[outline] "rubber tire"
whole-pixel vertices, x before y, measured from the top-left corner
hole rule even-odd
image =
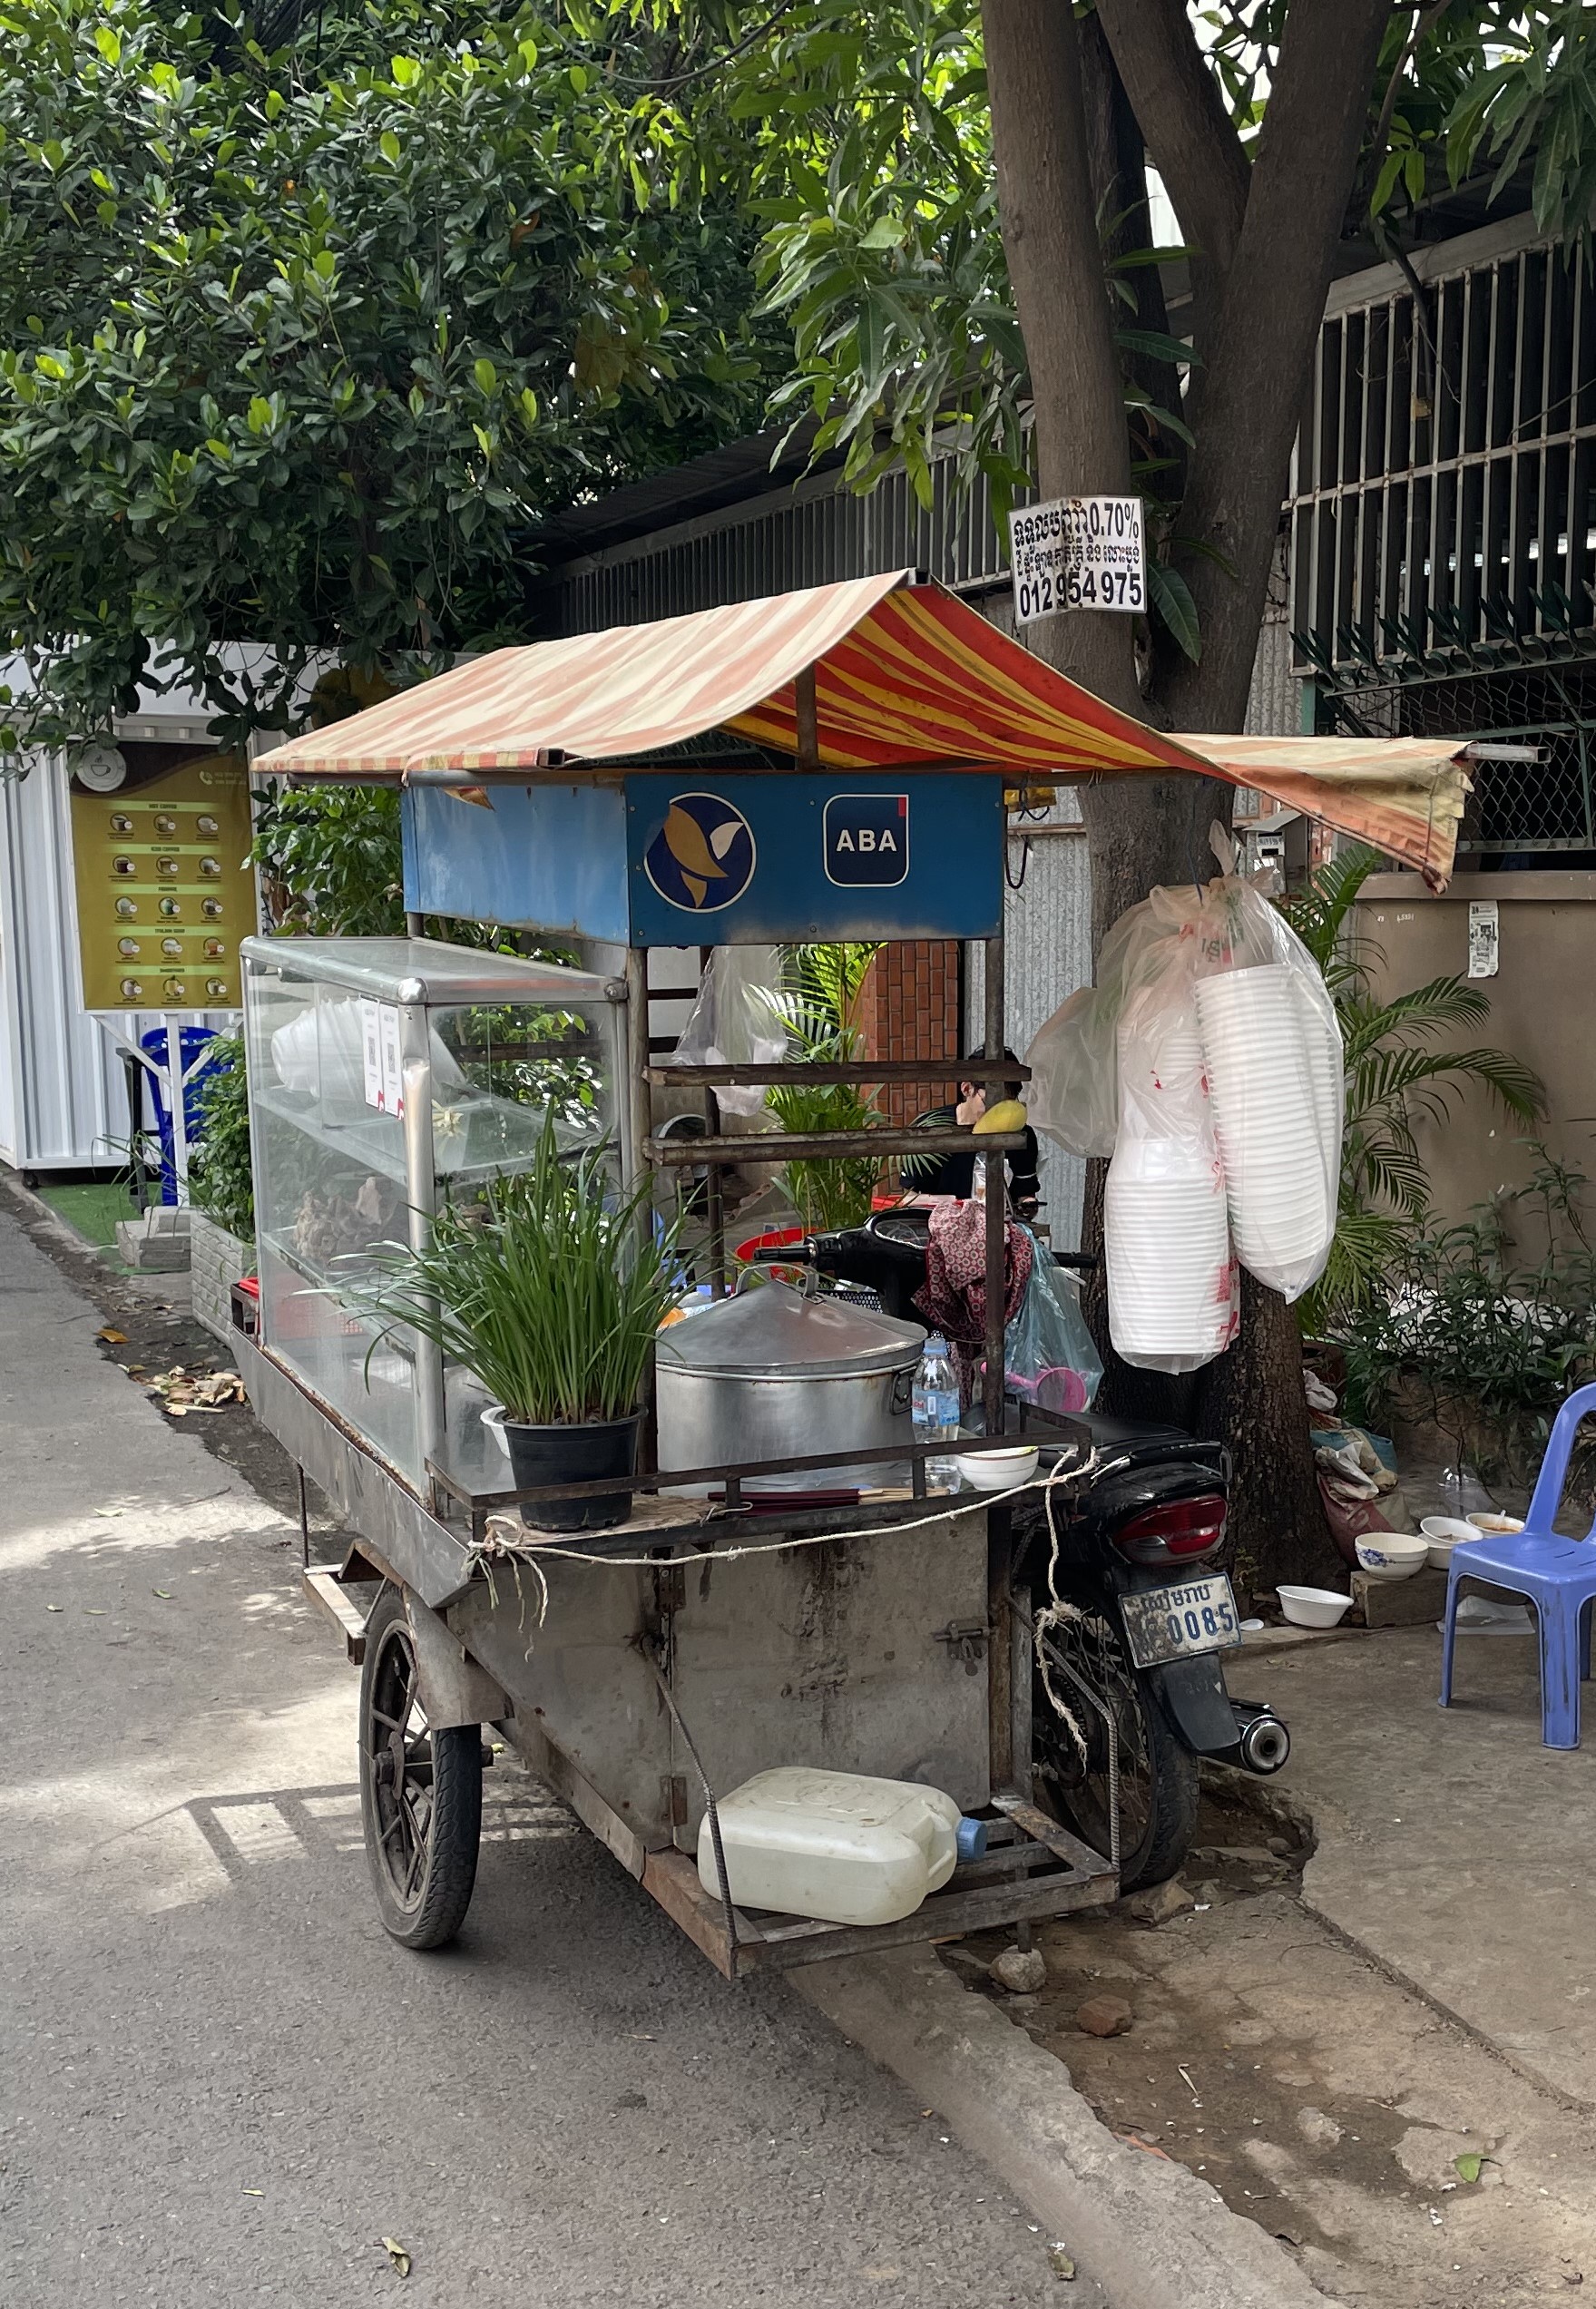
[[[1132,1669],[1129,1678],[1136,1697],[1150,1766],[1149,1818],[1136,1847],[1121,1851],[1120,1878],[1122,1895],[1166,1882],[1180,1870],[1196,1831],[1199,1795],[1199,1760],[1174,1732],[1143,1672]],[[1066,1806],[1054,1800],[1044,1781],[1039,1779],[1037,1801],[1095,1849],[1102,1850],[1106,1840],[1071,1815]],[[1037,1673],[1033,1702],[1033,1723],[1046,1723],[1052,1707]]]
[[[1199,1796],[1199,1760],[1172,1728],[1144,1674],[1137,1671],[1134,1678],[1151,1767],[1152,1799],[1147,1828],[1134,1853],[1121,1854],[1121,1888],[1125,1894],[1158,1884],[1176,1875],[1184,1861],[1197,1828]]]
[[[372,1690],[387,1629],[406,1618],[402,1590],[390,1583],[385,1585],[367,1622],[360,1691],[359,1780],[365,1847],[382,1924],[395,1942],[414,1952],[444,1948],[457,1936],[472,1900],[480,1844],[482,1798],[482,1735],[478,1725],[433,1731],[433,1802],[426,1866],[416,1904],[407,1909],[398,1902],[377,1847],[378,1834],[367,1734],[371,1720]]]

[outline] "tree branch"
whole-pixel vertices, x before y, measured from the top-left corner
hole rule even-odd
[[[1130,493],[1129,450],[1122,391],[1090,174],[1079,35],[1069,0],[984,0],[983,22],[1003,237],[1026,353],[1033,403],[1039,481],[1043,497]],[[1034,629],[1043,654],[1099,695],[1131,712],[1140,710],[1130,618],[1089,611],[1047,620]]]
[[[1217,85],[1198,47],[1184,0],[1097,0],[1099,18],[1152,158],[1173,202],[1185,237],[1199,252],[1192,260],[1193,296],[1200,328],[1216,310],[1222,284],[1239,240],[1248,196],[1249,164]]]

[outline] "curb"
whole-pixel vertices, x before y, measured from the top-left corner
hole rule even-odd
[[[1252,2221],[1231,2211],[1208,2184],[1178,2162],[1124,2145],[1102,2124],[1072,2084],[1064,2064],[1037,2045],[987,1999],[964,1989],[929,1948],[921,1945],[795,1968],[787,1980],[846,2036],[938,2110],[966,2148],[984,2160],[1122,2309],[1337,2309],[1281,2246]]]

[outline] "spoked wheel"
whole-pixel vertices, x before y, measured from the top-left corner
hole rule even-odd
[[[1119,1626],[1100,1609],[1089,1605],[1049,1631],[1068,1666],[1102,1704],[1095,1707],[1053,1664],[1052,1683],[1082,1736],[1078,1741],[1050,1699],[1040,1668],[1035,1669],[1033,1715],[1033,1773],[1036,1800],[1094,1850],[1107,1856],[1111,1850],[1110,1745],[1102,1707],[1111,1710],[1116,1733],[1121,1885],[1125,1893],[1164,1881],[1178,1870],[1195,1830],[1199,1793],[1198,1761],[1170,1727],[1143,1675],[1132,1666]]]
[[[480,1727],[431,1729],[422,1707],[415,1649],[400,1590],[386,1586],[367,1624],[360,1702],[360,1788],[365,1844],[383,1924],[406,1947],[426,1951],[447,1943],[460,1929],[472,1897],[480,1838],[482,1754]]]

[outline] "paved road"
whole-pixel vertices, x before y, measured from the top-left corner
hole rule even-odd
[[[989,2309],[1061,2297],[1028,2216],[898,2089],[777,1981],[728,1989],[603,1852],[513,1765],[489,1775],[487,1843],[467,1933],[454,1953],[407,1957],[385,1939],[367,1894],[353,1776],[355,1678],[296,1591],[297,1535],[189,1433],[171,1429],[94,1345],[97,1316],[0,1208],[0,2300],[12,2309],[258,2304],[317,2309],[388,2300],[418,2309],[863,2304]],[[406,2283],[381,2245],[388,2236],[414,2256]]]

